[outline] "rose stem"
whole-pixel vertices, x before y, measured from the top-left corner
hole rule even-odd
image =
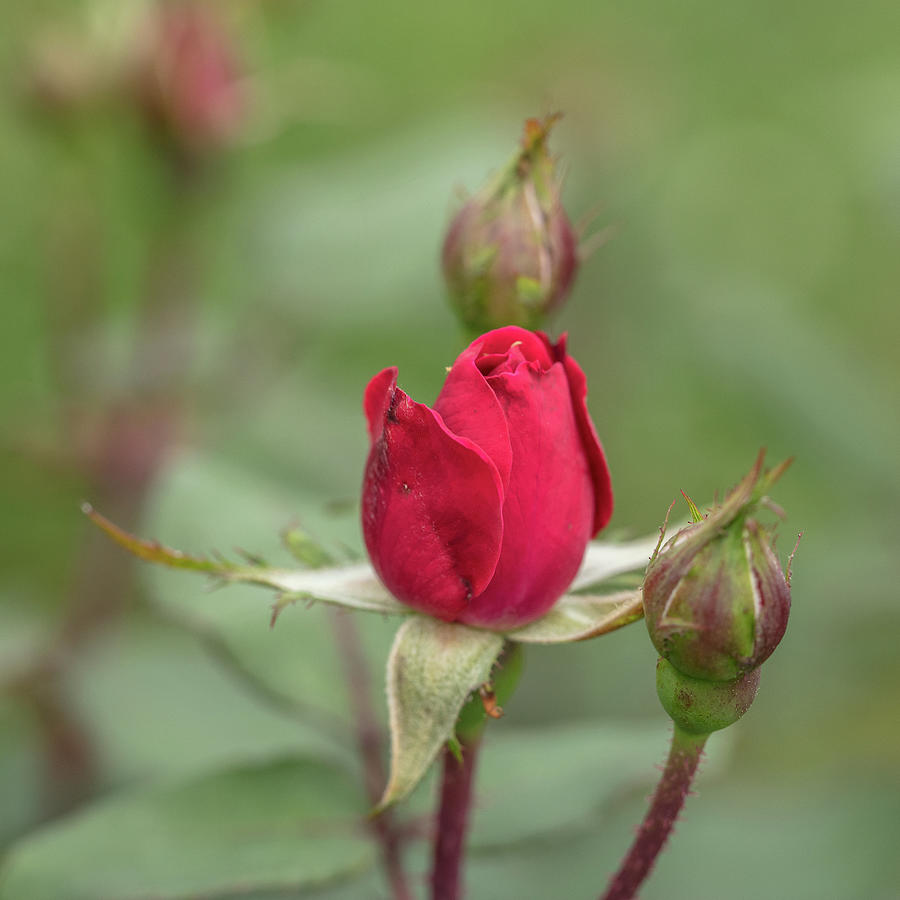
[[[461,896],[461,874],[479,740],[475,737],[473,741],[461,741],[462,762],[457,758],[449,748],[444,748],[442,762],[443,774],[431,879],[433,900],[458,900]]]
[[[379,801],[386,777],[382,756],[382,735],[375,713],[369,688],[370,680],[363,647],[355,620],[344,611],[332,611],[330,615],[335,638],[344,670],[355,726],[356,741],[363,767],[365,786],[369,803],[373,806]],[[402,861],[400,838],[389,809],[370,819],[370,827],[381,848],[382,860],[395,900],[412,900],[413,895],[409,886]]]
[[[650,807],[620,868],[612,880],[601,900],[630,900],[635,897],[640,886],[649,874],[670,834],[687,796],[707,739],[707,734],[688,734],[675,726],[669,755],[661,779],[653,796]]]

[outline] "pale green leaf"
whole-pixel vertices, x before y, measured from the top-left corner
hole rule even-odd
[[[580,569],[570,587],[572,591],[590,588],[611,577],[633,571],[643,571],[646,567],[659,539],[658,535],[629,542],[616,543],[612,542],[590,542]]]
[[[120,528],[89,505],[84,503],[83,512],[114,541],[140,559],[170,567],[199,572],[225,583],[249,583],[275,589],[284,595],[276,604],[275,613],[289,603],[299,600],[316,600],[353,609],[390,614],[409,614],[409,608],[394,600],[379,581],[370,565],[365,563],[348,566],[313,569],[294,569],[275,568],[253,563],[235,563],[225,559],[188,554],[165,546],[158,542],[141,539]]]
[[[597,596],[569,594],[562,597],[548,613],[538,620],[506,634],[510,640],[526,643],[550,644],[584,640],[610,632],[640,619],[643,615],[641,590],[637,590]]]
[[[398,630],[388,661],[387,684],[391,739],[391,773],[379,809],[403,799],[418,783],[431,764],[441,747],[451,735],[458,715],[469,694],[487,680],[504,643],[503,635],[420,616],[411,616]]]
[[[279,601],[279,606],[284,606],[285,602],[305,599],[317,600],[334,605],[357,610],[394,615],[409,615],[411,611],[409,607],[394,599],[383,586],[368,563],[360,563],[355,565],[313,570],[266,570],[263,580],[256,578],[239,579],[275,587],[285,593],[284,600]]]
[[[354,876],[373,865],[375,849],[366,836],[359,788],[343,770],[313,759],[284,759],[121,794],[34,834],[12,848],[0,873],[1,900],[128,900],[151,897],[158,900],[251,896],[271,891],[299,891]]]
[[[230,670],[240,670],[263,688],[301,707],[317,709],[337,715],[350,728],[345,674],[335,643],[334,613],[341,616],[353,615],[365,646],[373,695],[381,694],[384,665],[399,621],[393,616],[356,614],[317,603],[310,609],[301,604],[280,617],[275,628],[269,628],[268,606],[273,592],[250,584],[226,584],[225,589],[208,591],[202,578],[191,578],[164,565],[140,566],[137,573],[155,607],[199,636],[216,658],[231,657]],[[275,534],[295,523],[336,556],[348,547],[351,554],[359,528],[356,511],[338,512],[327,505],[325,498],[300,491],[287,493],[263,473],[234,464],[217,456],[178,455],[164,472],[144,529],[151,534],[166,535],[176,547],[194,548],[207,546],[260,548],[279,565]],[[380,701],[375,706],[380,716],[384,704]]]

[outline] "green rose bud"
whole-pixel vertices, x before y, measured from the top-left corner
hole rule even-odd
[[[753,469],[719,507],[699,521],[679,531],[650,561],[643,587],[645,615],[650,637],[661,656],[681,673],[695,679],[720,682],[731,681],[757,668],[773,651],[785,633],[790,606],[789,576],[785,576],[774,550],[772,534],[753,517],[769,488],[789,464],[785,463],[766,475],[761,475],[762,453]]]
[[[657,663],[656,681],[658,697],[667,714],[680,729],[689,734],[708,734],[727,727],[740,719],[749,708],[756,696],[760,674],[759,668],[730,681],[711,681],[693,678],[680,672],[664,659],[660,658]]]
[[[545,315],[562,304],[570,290],[578,268],[577,238],[559,198],[559,185],[547,146],[548,134],[557,117],[551,116],[542,121],[534,119],[527,120],[521,148],[504,168],[463,206],[451,223],[442,250],[442,265],[451,303],[466,327],[477,333],[508,325],[517,325],[531,329],[541,328]]]

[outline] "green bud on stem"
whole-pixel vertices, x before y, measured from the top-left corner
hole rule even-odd
[[[548,135],[558,116],[550,116],[542,120],[528,119],[520,148],[501,171],[463,205],[450,224],[442,249],[442,264],[450,301],[466,328],[477,333],[508,325],[540,329],[547,314],[562,304],[570,290],[578,268],[577,238],[560,200],[558,179],[547,146]]]
[[[706,735],[729,726],[742,717],[752,703],[756,695],[760,676],[759,667],[730,681],[710,681],[691,677],[680,672],[670,663],[662,658],[658,659],[656,673],[657,692],[662,706],[678,728],[689,734]]]
[[[761,452],[751,472],[706,518],[686,496],[695,521],[664,545],[665,525],[642,587],[646,625],[659,655],[656,672],[657,693],[662,705],[674,724],[671,751],[649,809],[630,848],[601,900],[632,900],[653,867],[685,802],[708,735],[735,723],[748,710],[757,693],[761,664],[772,653],[785,632],[790,605],[790,563],[785,576],[774,552],[771,535],[752,516],[759,506],[770,505],[765,493],[787,467],[789,461],[763,474]]]
[[[764,500],[765,491],[785,469],[785,463],[763,476],[761,453],[754,467],[731,494],[707,516],[679,531],[651,560],[642,588],[648,632],[659,654],[682,673],[693,678],[727,683],[757,668],[773,652],[785,633],[790,606],[789,578],[785,575],[773,550],[773,535],[752,516]]]

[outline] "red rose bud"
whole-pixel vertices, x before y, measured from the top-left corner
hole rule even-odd
[[[371,442],[362,493],[362,526],[369,555],[382,581],[398,599],[436,618],[499,630],[519,627],[543,615],[565,591],[577,571],[589,539],[605,526],[612,513],[612,492],[606,460],[586,407],[586,377],[566,351],[564,338],[554,346],[544,334],[508,326],[480,336],[455,361],[433,408],[415,402],[396,386],[397,368],[385,369],[367,385],[365,404]]]
[[[660,655],[682,674],[709,681],[729,681],[753,670],[768,658],[785,634],[790,606],[790,586],[774,551],[771,533],[751,517],[767,490],[786,468],[790,461],[761,477],[762,453],[753,469],[723,503],[706,518],[681,530],[650,562],[643,585],[645,616],[650,636]]]
[[[442,264],[451,302],[465,325],[476,332],[510,323],[532,328],[540,326],[545,315],[565,301],[578,268],[577,239],[559,199],[559,186],[547,148],[547,136],[557,117],[549,117],[543,121],[527,120],[521,148],[508,165],[463,207],[451,223],[442,250]]]
[[[244,111],[244,98],[239,86],[240,75],[231,40],[210,5],[183,0],[157,4],[147,30],[148,36],[138,67],[138,91],[145,111],[152,124],[177,146],[191,154],[226,144],[238,130]]]

